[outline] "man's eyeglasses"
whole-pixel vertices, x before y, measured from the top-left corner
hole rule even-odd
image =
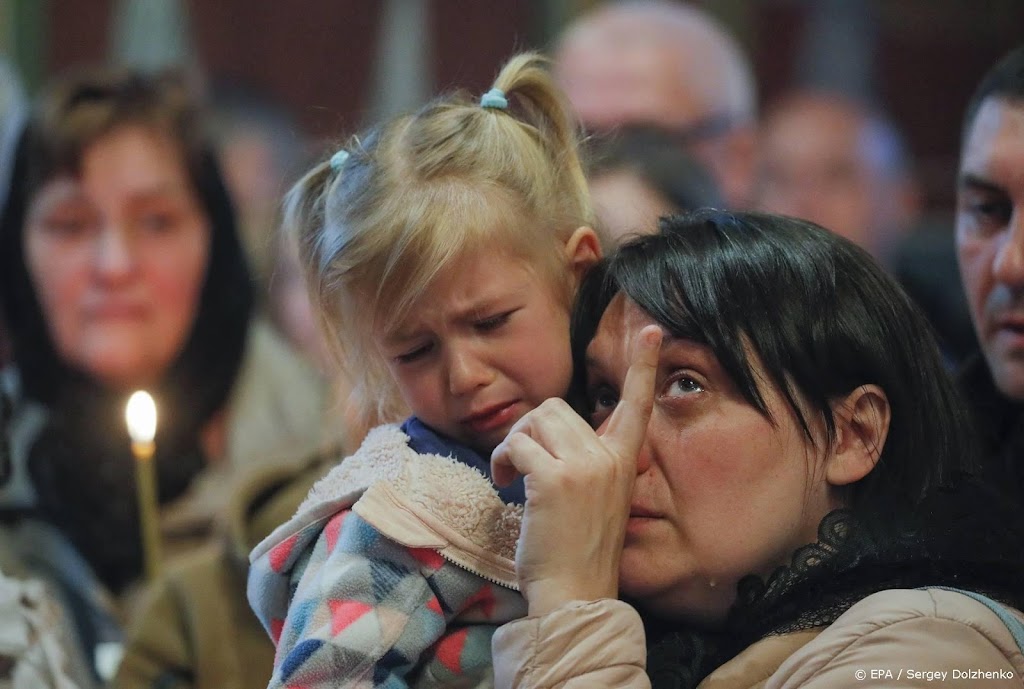
[[[633,136],[649,133],[665,143],[670,142],[683,149],[714,139],[727,133],[739,123],[740,118],[732,114],[723,112],[709,115],[699,119],[687,125],[679,127],[670,127],[663,124],[644,124],[638,123],[625,125],[608,130],[597,131],[593,134],[599,139],[615,137],[620,134],[627,133]]]
[[[699,119],[683,127],[668,127],[664,129],[680,146],[687,147],[724,135],[734,128],[738,124],[738,119],[735,115],[728,113],[715,113]]]

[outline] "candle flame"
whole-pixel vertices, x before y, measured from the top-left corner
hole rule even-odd
[[[155,435],[157,419],[157,413],[153,398],[147,392],[139,390],[133,393],[128,401],[125,412],[125,416],[129,434],[134,443],[151,443]]]

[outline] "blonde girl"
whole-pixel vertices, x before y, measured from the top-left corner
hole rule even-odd
[[[601,255],[577,148],[577,128],[540,55],[524,53],[510,60],[481,99],[458,93],[375,127],[310,171],[286,197],[286,222],[294,231],[311,294],[367,419],[396,419],[411,411],[405,423],[374,428],[360,449],[317,483],[295,517],[253,550],[248,599],[278,647],[271,687],[479,686],[491,683],[490,636],[495,626],[525,613],[512,562],[525,493],[521,482],[498,492],[489,479],[489,454],[516,421],[547,399],[566,395],[572,374],[569,329],[571,303],[582,275]]]

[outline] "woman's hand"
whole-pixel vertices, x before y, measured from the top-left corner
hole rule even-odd
[[[654,387],[661,337],[660,327],[648,326],[638,334],[619,402],[602,429],[595,431],[561,399],[550,399],[518,421],[492,455],[492,476],[499,485],[507,484],[518,474],[525,476],[527,498],[523,525],[516,557],[517,576],[531,615],[542,614],[572,600],[592,600],[617,597],[620,559],[636,473],[636,460],[644,441],[653,401]]]

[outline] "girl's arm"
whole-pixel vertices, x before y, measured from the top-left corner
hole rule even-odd
[[[435,550],[406,548],[387,538],[355,513],[347,510],[333,517],[324,527],[305,565],[295,569],[298,582],[280,631],[271,688],[299,686],[311,689],[368,686],[408,687],[413,669],[444,683],[471,673],[489,672],[492,625],[450,626],[455,617],[478,603],[481,615],[486,616],[488,601],[494,599],[490,584],[442,559]]]

